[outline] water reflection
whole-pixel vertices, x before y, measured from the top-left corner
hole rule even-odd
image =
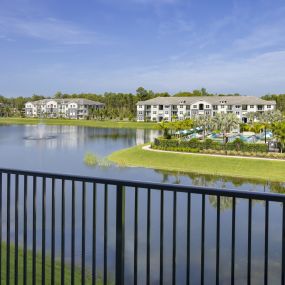
[[[285,193],[285,182],[275,182],[243,178],[238,178],[222,176],[208,175],[192,173],[188,173],[178,172],[159,170],[155,170],[155,172],[161,175],[161,183],[181,184],[181,180],[184,180],[187,176],[191,181],[191,185],[195,186],[208,187],[213,187],[231,189],[235,189],[253,191],[266,192]]]
[[[91,176],[137,180],[189,185],[234,189],[252,191],[285,193],[285,183],[274,183],[247,179],[220,177],[215,176],[163,171],[139,168],[123,168],[112,166],[106,168],[98,166],[90,168],[83,163],[84,155],[88,152],[104,157],[114,151],[150,141],[159,133],[149,130],[98,129],[70,126],[37,126],[0,126],[0,167],[37,170]],[[246,284],[247,232],[247,219],[248,203],[242,199],[237,199],[236,210],[236,243],[236,284]],[[269,284],[280,284],[280,241],[282,209],[278,203],[271,203],[270,207],[269,264]],[[252,248],[254,284],[262,284],[264,237],[264,203],[253,201],[253,226],[252,237],[254,242]],[[206,196],[205,270],[207,274],[205,284],[212,284],[215,277],[215,239],[216,215],[217,199],[212,196]],[[221,284],[229,284],[230,272],[231,232],[231,212],[232,198],[221,197],[221,246]],[[201,236],[201,196],[192,194],[191,225],[191,284],[199,284]],[[177,284],[185,284],[186,269],[185,265],[187,198],[185,193],[181,193],[176,196],[179,204],[177,211]],[[153,190],[151,206],[151,280],[154,285],[158,279],[159,265],[160,193]],[[132,284],[133,270],[134,204],[134,191],[129,190],[126,196],[126,260],[125,273],[128,284]],[[164,217],[166,222],[164,230],[165,242],[165,269],[164,284],[170,284],[172,263],[173,193],[165,193],[165,208]],[[146,256],[146,221],[147,191],[139,191],[139,284],[145,284]],[[108,190],[109,199],[108,222],[108,256],[110,273],[114,272],[116,191],[110,186]],[[98,272],[102,272],[104,240],[104,190],[103,185],[99,185],[97,196],[97,229],[98,233],[97,250]],[[86,263],[90,265],[92,248],[92,185],[87,185],[86,226]],[[76,214],[76,252],[77,262],[80,263],[81,233],[81,194],[82,185],[78,182],[77,187]],[[47,246],[50,247],[51,225],[51,181],[47,181]],[[66,233],[71,233],[71,185],[67,182],[66,189]],[[28,230],[32,232],[32,180],[29,180],[28,199]],[[56,213],[60,218],[61,208],[61,185],[58,180],[56,184]],[[37,203],[39,207],[38,248],[40,248],[41,232],[41,191],[38,192]],[[60,219],[56,219],[56,251],[60,254]],[[66,234],[66,256],[68,262],[70,256],[70,235]],[[12,182],[11,202],[15,199],[14,191],[15,187]],[[6,222],[6,209],[3,208],[3,226]],[[6,186],[3,186],[3,201],[6,201]],[[23,216],[23,204],[19,203],[20,216]],[[22,219],[18,231],[23,232]],[[23,202],[23,195],[21,191],[19,199]],[[13,227],[14,219],[12,214],[11,230]],[[54,139],[43,139],[53,135]],[[41,180],[37,188],[42,189]],[[38,139],[26,139],[31,136]],[[11,204],[11,213],[15,210]],[[31,247],[31,238],[27,241]],[[7,184],[4,176],[3,185]],[[21,176],[20,184],[24,182]],[[3,233],[5,238],[5,226]]]

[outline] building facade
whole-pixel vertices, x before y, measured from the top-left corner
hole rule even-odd
[[[37,101],[25,103],[25,117],[39,117],[56,118],[63,117],[61,118],[80,119],[84,119],[88,117],[94,111],[99,109],[104,108],[104,104],[99,102],[94,101],[85,99],[45,99]]]
[[[161,120],[171,121],[174,119],[183,120],[189,118],[194,118],[201,115],[214,116],[218,113],[234,113],[242,122],[247,122],[248,118],[248,113],[255,112],[261,112],[276,110],[276,101],[267,101],[257,97],[251,96],[202,96],[200,97],[159,97],[145,101],[141,101],[137,103],[137,121],[163,121]]]

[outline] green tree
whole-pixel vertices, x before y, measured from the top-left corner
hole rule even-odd
[[[206,115],[199,115],[201,116],[197,116],[194,120],[194,126],[197,127],[202,127],[203,129],[203,139],[205,139],[206,135],[207,132],[213,129],[213,121],[211,117]]]
[[[279,122],[282,120],[282,113],[278,110],[274,111],[267,111],[260,114],[258,118],[260,123],[264,126],[265,138],[265,142],[266,144],[267,140],[266,136],[267,130],[271,125],[272,124]]]
[[[279,122],[272,124],[273,132],[278,141],[280,145],[280,151],[283,152],[285,147],[285,122],[283,121],[284,122]]]
[[[213,124],[217,130],[220,130],[223,134],[223,138],[225,143],[225,137],[226,133],[230,132],[234,129],[236,129],[239,127],[240,121],[236,115],[232,113],[219,113],[214,116],[213,119]]]

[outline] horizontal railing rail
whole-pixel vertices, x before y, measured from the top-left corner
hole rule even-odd
[[[45,172],[31,171],[27,171],[11,169],[0,168],[0,172],[5,173],[16,174],[20,175],[33,176],[44,178],[70,180],[70,181],[74,180],[82,182],[86,182],[102,184],[116,185],[120,186],[144,188],[154,189],[168,191],[183,192],[187,193],[190,192],[194,194],[216,195],[228,197],[232,197],[248,199],[261,200],[265,200],[277,202],[285,202],[285,195],[283,194],[262,192],[250,191],[243,191],[232,189],[228,190],[220,188],[216,188],[193,186],[180,185],[178,184],[173,185],[173,184],[146,182],[115,179],[103,178],[84,176],[77,176],[69,174],[60,174]]]
[[[12,284],[78,284],[79,280],[81,284],[128,284],[205,284],[207,280],[213,276],[216,284],[247,284],[256,283],[253,267],[258,260],[258,266],[262,268],[262,284],[270,284],[268,280],[274,280],[275,284],[285,285],[285,195],[274,193],[265,193],[146,182],[122,180],[0,168],[0,283]],[[239,224],[239,214],[246,220],[246,244],[240,248],[246,251],[246,272],[241,275],[237,247],[240,243]],[[262,240],[258,240],[258,252],[263,252],[262,258],[253,258],[253,243],[255,235],[255,200],[263,211],[257,222],[262,232]],[[230,245],[227,251],[229,256],[229,273],[221,264],[221,241],[225,230],[230,239]],[[272,262],[271,247],[280,249],[280,258],[275,257]],[[214,252],[214,266],[208,266],[207,255]],[[230,224],[225,228],[223,220],[224,216],[230,219]],[[214,241],[208,241],[213,236],[208,233],[214,224]],[[227,206],[222,209],[222,202],[226,198]],[[206,198],[214,197],[210,205]],[[199,232],[199,242],[194,241]],[[141,255],[145,263],[145,269],[142,265]],[[274,232],[271,225],[274,216]],[[212,249],[208,250],[208,243],[212,244]],[[274,245],[271,238],[274,234]],[[275,266],[273,271],[271,263]]]

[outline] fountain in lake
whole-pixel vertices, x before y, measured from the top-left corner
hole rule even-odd
[[[45,140],[56,139],[57,137],[57,136],[52,134],[48,134],[46,131],[46,126],[44,124],[40,123],[41,124],[36,125],[31,135],[28,135],[23,138],[26,140]]]

